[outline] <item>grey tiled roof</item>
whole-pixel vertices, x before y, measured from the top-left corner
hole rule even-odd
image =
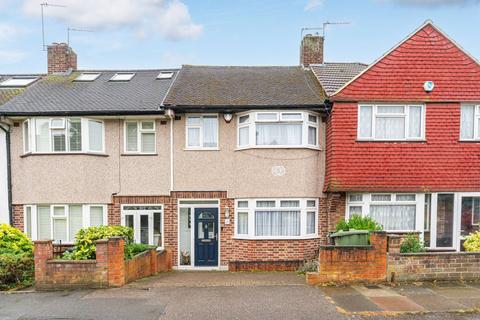
[[[48,75],[29,87],[23,94],[16,97],[0,107],[0,114],[12,115],[47,114],[61,113],[66,114],[99,114],[122,113],[140,113],[157,112],[163,101],[174,78],[158,80],[156,78],[160,71],[179,71],[176,69],[164,70],[117,70],[113,71],[89,70],[84,72],[101,72],[100,76],[92,82],[80,82],[74,81],[82,71],[75,72],[68,76]],[[128,82],[112,82],[108,80],[117,72],[134,72],[137,74]]]
[[[212,106],[315,106],[323,104],[325,97],[319,84],[310,70],[305,70],[298,66],[282,67],[220,66],[198,66],[184,65],[181,70],[166,99],[165,104],[179,107]]]
[[[311,65],[312,70],[317,77],[328,96],[332,95],[345,84],[348,82],[368,67],[368,65],[360,63],[325,63],[321,65]]]

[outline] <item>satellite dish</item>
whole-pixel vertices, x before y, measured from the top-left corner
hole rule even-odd
[[[426,81],[423,86],[424,89],[426,93],[432,92],[435,86],[434,82],[432,81]]]

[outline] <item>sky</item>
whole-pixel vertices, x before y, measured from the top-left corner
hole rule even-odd
[[[324,22],[345,22],[349,24],[329,25],[325,31],[325,60],[331,62],[359,62],[370,63],[378,58],[429,19],[475,57],[480,58],[480,0],[229,0],[0,0],[0,73],[44,73],[46,69],[46,52],[42,51],[41,12],[40,3],[47,1],[48,5],[44,7],[45,43],[67,42],[67,27],[81,31],[70,31],[70,45],[78,53],[78,69],[138,69],[179,67],[183,64],[210,65],[297,65],[299,61],[299,48],[302,27],[322,27]]]

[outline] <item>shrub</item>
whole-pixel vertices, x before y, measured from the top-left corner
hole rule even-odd
[[[480,231],[476,231],[478,232],[472,233],[466,237],[466,239],[463,245],[466,251],[472,252],[479,251],[480,251]]]
[[[34,260],[32,254],[28,253],[18,254],[8,253],[0,254],[0,290],[12,288],[18,286],[27,286],[33,283],[34,273]]]
[[[414,253],[421,252],[425,251],[425,249],[422,242],[419,240],[417,235],[413,234],[408,234],[402,242],[400,248],[400,252],[403,253]]]
[[[363,217],[359,215],[352,215],[348,221],[342,220],[337,223],[336,228],[337,231],[347,231],[352,229],[357,230],[379,231],[383,230],[383,227],[370,217]]]
[[[113,237],[123,237],[127,246],[133,242],[133,229],[128,227],[118,226],[99,226],[97,227],[92,227],[80,229],[76,235],[76,239],[73,250],[65,253],[62,257],[63,259],[76,260],[81,260],[96,259],[96,248],[95,241],[102,239],[107,239]]]
[[[129,260],[136,256],[138,254],[144,252],[153,248],[155,248],[155,246],[146,245],[146,244],[131,243],[126,245],[124,251],[125,255],[125,260]]]
[[[304,261],[304,263],[297,271],[298,274],[305,274],[308,272],[318,272],[319,263],[317,259],[313,259],[315,260],[310,260]]]
[[[0,255],[5,253],[18,254],[22,254],[26,253],[31,255],[33,251],[33,243],[29,240],[27,236],[19,230],[6,224],[0,224]]]

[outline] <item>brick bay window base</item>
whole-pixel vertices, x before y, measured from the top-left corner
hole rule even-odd
[[[237,271],[246,270],[295,270],[307,260],[317,259],[319,245],[325,243],[328,231],[329,218],[325,216],[325,208],[340,208],[338,198],[271,199],[265,203],[274,206],[265,210],[256,208],[257,199],[248,199],[251,205],[247,222],[244,209],[236,207],[246,200],[229,198],[226,191],[192,191],[184,192],[176,191],[169,195],[147,196],[113,196],[111,203],[104,205],[104,224],[128,226],[134,228],[134,241],[152,245],[171,251],[171,264],[177,269],[216,269]],[[293,235],[273,236],[267,235],[259,238],[254,232],[255,228],[254,218],[258,211],[276,211],[268,219],[278,218],[283,215],[283,219],[289,220],[289,228],[295,231]],[[14,223],[16,227],[30,234],[40,234],[35,230],[26,228],[23,220],[29,220],[46,210],[47,205],[14,205]],[[242,224],[245,229],[247,224],[250,231],[248,236],[238,236],[237,224]],[[74,213],[77,205],[63,205],[68,216]],[[93,205],[83,205],[83,213],[94,214],[98,211],[88,211]],[[56,216],[51,214],[50,218],[55,223]],[[51,239],[57,240],[50,231]],[[285,205],[293,207],[283,210]],[[51,204],[52,209],[58,204]],[[37,237],[34,240],[44,240]]]

